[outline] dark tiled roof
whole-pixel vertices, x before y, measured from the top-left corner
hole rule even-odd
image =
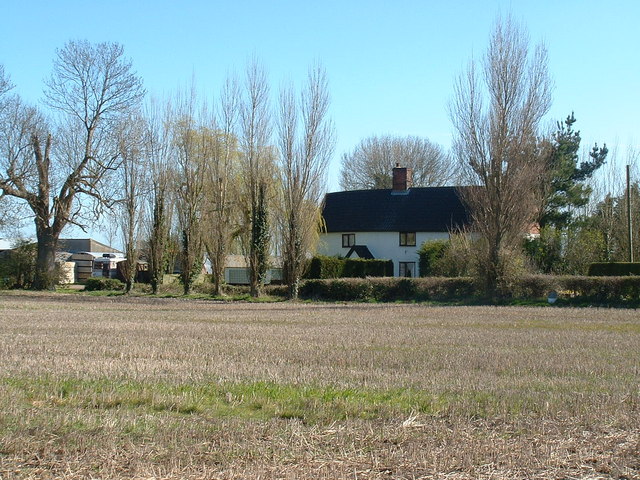
[[[351,255],[355,252],[359,258],[364,259],[373,259],[375,258],[366,245],[354,245],[345,256],[345,258],[351,258]]]
[[[326,194],[323,211],[327,232],[359,232],[366,231],[383,232],[388,231],[445,232],[465,226],[468,222],[468,214],[459,196],[459,187],[428,187],[426,188],[412,188],[404,192],[394,192],[390,189],[347,191]]]

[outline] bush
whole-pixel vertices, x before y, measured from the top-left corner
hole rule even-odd
[[[37,244],[26,240],[19,240],[13,249],[5,252],[3,258],[0,259],[0,287],[5,288],[29,288],[33,285],[36,263]]]
[[[590,263],[588,270],[588,276],[617,276],[640,275],[640,263],[636,262],[632,263],[628,262],[611,262],[607,263]]]
[[[93,291],[110,290],[119,291],[124,289],[124,283],[117,279],[106,278],[100,277],[92,277],[86,280],[85,287],[85,291]]]
[[[541,228],[539,236],[525,239],[523,245],[524,252],[527,255],[535,270],[547,274],[557,274],[562,272],[565,268],[562,250],[562,231],[553,227],[547,226]]]
[[[448,240],[440,240],[424,242],[418,252],[420,259],[419,263],[420,277],[436,276],[441,277],[465,277],[472,276],[475,272],[474,268],[478,257],[477,252],[477,242],[474,242],[470,234],[465,232],[451,232]]]
[[[447,241],[438,240],[424,242],[418,250],[419,260],[419,267],[420,277],[424,277],[438,275],[438,263],[444,256],[449,247],[450,243]]]

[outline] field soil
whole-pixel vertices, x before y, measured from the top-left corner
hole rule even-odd
[[[0,292],[0,479],[525,479],[640,479],[640,315],[637,310],[506,307],[434,307],[415,304],[239,303],[173,299]]]

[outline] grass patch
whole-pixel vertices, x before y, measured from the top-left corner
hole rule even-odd
[[[334,422],[357,419],[362,420],[378,420],[403,418],[413,414],[433,416],[466,416],[474,418],[487,418],[491,416],[507,414],[536,413],[539,398],[519,394],[499,396],[491,392],[473,391],[460,392],[448,391],[436,393],[414,389],[392,389],[342,388],[331,386],[287,385],[266,382],[209,384],[186,384],[144,383],[128,381],[38,378],[5,378],[0,381],[4,393],[24,407],[71,409],[94,411],[117,409],[134,410],[146,413],[163,413],[179,415],[196,415],[212,418],[229,417],[254,420],[297,419],[307,424],[330,424]]]

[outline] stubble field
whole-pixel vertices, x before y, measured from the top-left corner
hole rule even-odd
[[[635,310],[493,307],[439,307],[387,304],[228,304],[203,301],[70,295],[0,294],[0,478],[311,479],[640,478],[640,314]]]

